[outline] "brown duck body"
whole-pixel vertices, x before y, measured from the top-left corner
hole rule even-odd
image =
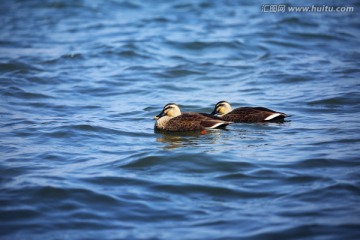
[[[161,123],[161,119],[158,120],[160,124],[155,124],[155,130],[162,130],[174,132],[195,131],[199,130],[200,131],[206,129],[218,128],[222,128],[226,127],[230,123],[223,120],[219,120],[214,118],[207,117],[201,114],[195,113],[184,113],[178,116],[168,119],[167,120],[165,115],[166,123],[162,125]]]
[[[225,121],[218,117],[215,117],[208,114],[195,113],[191,112],[185,113],[181,113],[180,109],[178,105],[173,103],[170,103],[165,106],[160,114],[155,117],[157,120],[155,124],[155,130],[174,132],[197,131],[201,131],[207,129],[221,128],[225,128],[230,122]]]
[[[283,122],[287,115],[283,113],[277,112],[266,108],[260,107],[240,107],[242,108],[237,108],[230,112],[219,117],[222,119],[226,121],[237,122],[252,123],[261,122]]]
[[[285,117],[289,117],[285,113],[279,112],[263,107],[242,107],[232,110],[231,105],[226,101],[221,101],[216,104],[214,109],[211,115],[217,116],[221,119],[225,121],[238,122],[250,123],[267,122],[284,122]]]

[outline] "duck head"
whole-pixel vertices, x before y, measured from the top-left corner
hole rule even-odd
[[[225,101],[221,101],[219,102],[215,105],[214,109],[211,114],[212,115],[222,116],[223,115],[228,113],[233,110],[232,109],[231,104],[230,106],[229,102]]]
[[[158,119],[164,116],[173,117],[175,117],[181,115],[181,113],[180,109],[178,105],[174,103],[169,103],[165,105],[161,113],[154,117],[154,119]]]

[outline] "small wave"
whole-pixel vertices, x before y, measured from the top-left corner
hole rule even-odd
[[[304,45],[300,43],[297,43],[291,42],[287,40],[266,40],[265,43],[267,43],[271,45],[275,45],[288,48],[305,49]]]
[[[248,235],[246,239],[254,239],[258,240],[265,239],[356,239],[359,237],[358,224],[335,224],[337,223],[332,224],[328,222],[324,221],[316,221],[314,216],[310,216],[301,223],[294,223],[294,221],[292,226],[285,224],[285,223],[280,226],[275,224],[266,228],[259,230],[255,231],[254,230],[255,234]],[[302,218],[298,217],[298,222]],[[307,220],[307,219],[315,219],[313,220]]]
[[[40,7],[44,8],[45,7],[51,9],[60,9],[58,10],[67,9],[73,10],[76,9],[82,10],[86,9],[89,10],[98,11],[99,5],[102,3],[94,2],[78,2],[56,1],[46,1],[46,2],[39,4],[34,4],[34,7],[38,8]],[[134,9],[138,9],[142,6],[131,1],[128,1],[124,0],[122,1],[112,1],[105,5],[110,8],[117,8],[130,10]]]
[[[269,191],[270,192],[264,191],[258,191],[239,189],[222,186],[209,185],[199,184],[177,184],[158,184],[152,187],[153,190],[158,191],[164,193],[164,192],[172,194],[176,194],[190,196],[197,195],[195,196],[204,195],[214,197],[225,197],[231,199],[235,198],[239,199],[256,198],[256,199],[269,197],[274,195],[274,193]]]
[[[82,54],[80,53],[67,53],[60,56],[58,56],[54,58],[42,61],[42,64],[51,65],[56,65],[62,63],[71,63],[75,61],[84,60],[87,58]]]
[[[79,53],[72,53],[68,54],[65,54],[60,57],[62,59],[68,60],[66,59],[75,60],[84,59],[84,58],[83,54]]]
[[[189,173],[226,172],[231,172],[238,171],[255,167],[257,165],[246,162],[232,161],[219,160],[223,157],[215,155],[205,155],[202,153],[185,153],[185,154],[174,152],[169,152],[160,152],[156,154],[150,154],[144,153],[134,154],[128,157],[126,161],[120,163],[120,168],[131,169],[153,169],[156,171],[163,170],[180,172]]]
[[[1,90],[4,96],[13,97],[29,100],[30,99],[50,99],[54,98],[52,96],[41,93],[30,92],[26,91],[21,88],[17,87],[10,87],[5,90]]]
[[[20,219],[24,220],[28,219],[29,220],[34,219],[42,215],[41,214],[39,211],[29,208],[27,209],[20,206],[16,209],[8,210],[2,210],[0,216],[0,221],[7,221],[5,222],[17,221]]]
[[[171,78],[181,77],[191,75],[199,75],[204,74],[203,72],[192,70],[180,68],[178,68],[177,67],[166,71],[162,74],[164,77]]]
[[[292,84],[296,83],[307,82],[312,80],[313,79],[309,76],[302,76],[298,75],[300,76],[294,76],[288,77],[284,76],[279,79],[282,79],[282,81],[280,82]]]
[[[80,179],[85,182],[98,185],[103,186],[101,185],[112,186],[119,186],[123,185],[130,186],[134,186],[143,187],[151,185],[153,183],[148,180],[141,179],[140,177],[118,176],[101,176],[97,177],[92,177]]]
[[[192,77],[202,75],[206,72],[200,71],[202,70],[194,69],[193,67],[186,65],[179,65],[174,67],[166,69],[160,73],[156,74],[158,75],[158,77],[165,78],[169,78],[188,77]],[[173,83],[164,83],[164,85],[172,86],[176,87],[177,86]],[[182,84],[181,88],[187,86],[185,86]]]
[[[302,33],[294,32],[290,34],[296,38],[301,39],[305,39],[309,41],[312,40],[324,40],[322,41],[329,40],[343,40],[345,39],[341,36],[339,35],[320,33],[308,33],[300,32]]]
[[[151,57],[143,54],[138,53],[137,51],[129,50],[123,50],[119,52],[118,51],[118,55],[122,57],[129,58],[136,58],[147,59],[151,59]]]
[[[311,101],[306,104],[311,105],[316,105],[335,106],[339,106],[357,104],[355,105],[359,104],[358,98],[356,97],[351,97],[351,93],[350,95],[349,93],[347,97],[333,97],[327,98]],[[354,96],[356,96],[355,94]]]
[[[284,25],[284,24],[293,26],[306,27],[317,27],[320,25],[314,21],[307,21],[306,18],[298,17],[285,17],[281,19],[278,22],[279,25]]]
[[[225,47],[223,48],[237,49],[241,46],[242,47],[244,47],[243,44],[237,41],[232,41],[226,42],[216,41],[210,42],[212,41],[206,42],[202,41],[184,42],[180,42],[168,41],[167,43],[172,45],[176,47],[181,49],[196,50],[200,50],[208,48],[220,48]]]
[[[104,86],[102,83],[100,86],[89,85],[87,86],[81,85],[77,85],[73,86],[72,90],[69,90],[66,92],[73,93],[75,90],[76,94],[88,96],[99,96],[97,97],[112,96],[118,95],[124,92],[121,91],[129,91],[126,89],[112,88],[108,86]]]
[[[293,184],[300,184],[318,182],[331,182],[334,180],[329,177],[326,177],[313,175],[299,174],[300,175],[290,176],[285,179],[286,182]]]
[[[117,129],[100,126],[88,124],[75,124],[71,125],[64,125],[52,127],[48,127],[42,134],[44,137],[61,138],[78,137],[90,135],[95,138],[105,139],[114,138],[118,135],[138,136],[136,135],[138,134],[131,131],[125,131]]]
[[[320,168],[330,168],[345,167],[349,167],[356,166],[356,162],[354,162],[350,160],[344,160],[325,158],[314,158],[310,159],[307,159],[296,162],[295,166],[299,169],[303,169]],[[290,165],[284,165],[282,166],[287,166],[292,168],[294,166],[294,162]]]
[[[88,189],[82,188],[71,188],[51,186],[42,186],[40,187],[36,187],[28,190],[32,192],[32,198],[37,199],[41,199],[54,200],[58,201],[60,205],[70,199],[75,202],[78,201],[79,203],[86,202],[97,204],[117,204],[119,200],[109,194],[105,194]]]
[[[326,199],[329,204],[335,203],[338,196],[342,196],[348,200],[349,204],[352,204],[353,201],[351,196],[358,196],[360,193],[360,187],[352,183],[339,181],[327,181],[320,184],[319,183],[311,189],[302,190],[304,191],[299,190],[291,194],[286,195],[285,199],[290,199],[294,201],[298,201],[300,203],[308,203],[314,201],[318,199]]]
[[[4,63],[0,63],[0,72],[12,72],[16,71],[25,72],[33,71],[37,71],[41,70],[29,64],[15,61],[12,62]]]

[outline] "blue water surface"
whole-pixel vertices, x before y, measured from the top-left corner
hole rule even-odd
[[[266,239],[360,239],[360,121],[360,22],[358,1],[221,1],[191,0],[161,1],[93,0],[73,1],[61,0],[27,1],[5,0],[0,2],[0,232],[0,239]],[[183,111],[210,112],[219,100],[227,100],[234,106],[263,106],[292,115],[289,122],[261,124],[232,124],[225,130],[210,131],[206,134],[194,133],[177,134],[155,133],[153,116],[157,115],[166,103],[177,102]],[[278,4],[289,6],[353,6],[353,12],[264,12],[264,6]]]

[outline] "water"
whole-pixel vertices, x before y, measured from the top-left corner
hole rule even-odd
[[[353,1],[340,3],[355,8],[354,13],[261,13],[261,5],[270,2],[236,1],[71,1],[58,0],[35,1],[8,1],[0,2],[1,29],[0,34],[0,142],[1,159],[0,170],[0,239],[360,239],[360,163],[359,159],[360,57],[359,2]],[[184,111],[210,112],[219,100],[227,100],[234,106],[264,106],[292,115],[291,121],[283,124],[234,124],[226,130],[212,131],[207,134],[154,134],[152,117],[159,113],[167,102],[177,102]],[[311,4],[338,6],[338,1],[315,1]]]

